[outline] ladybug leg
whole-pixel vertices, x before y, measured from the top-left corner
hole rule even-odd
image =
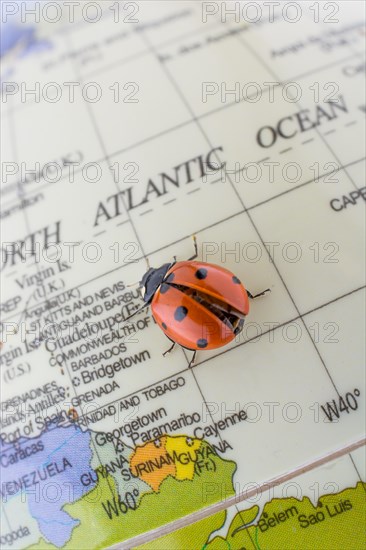
[[[265,295],[267,293],[272,291],[269,289],[267,289],[262,292],[255,295],[253,295],[247,290],[248,297],[251,299],[254,299]]]
[[[164,354],[161,354],[165,357],[167,355],[172,351],[176,344],[174,341],[173,343],[169,349],[162,353]]]
[[[188,258],[188,261],[191,261],[197,258],[198,254],[198,249],[196,236],[194,235],[192,236],[194,245],[195,253],[192,257]]]
[[[197,351],[195,350],[193,354],[192,358],[188,366],[188,368],[190,368],[194,366],[196,355]]]

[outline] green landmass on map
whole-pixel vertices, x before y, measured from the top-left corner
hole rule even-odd
[[[138,550],[169,550],[173,549],[196,550],[292,550],[296,549],[307,550],[366,550],[366,484],[360,482],[353,488],[348,488],[336,494],[322,496],[315,507],[307,496],[301,500],[290,498],[274,499],[266,503],[260,516],[258,506],[236,513],[225,536],[214,536],[214,532],[221,528],[223,524],[221,512],[185,528],[138,547]],[[201,542],[206,535],[206,541]]]
[[[157,440],[136,448],[135,455],[140,456],[140,460],[146,460],[146,456],[150,455],[151,449],[146,454],[146,448],[153,443],[161,449],[161,457],[167,457],[163,453],[168,448],[176,452],[173,462],[163,466],[166,470],[166,477],[162,480],[162,468],[143,477],[146,483],[150,483],[152,488],[150,492],[145,492],[136,503],[135,509],[119,508],[120,497],[115,478],[110,475],[100,478],[95,488],[76,501],[63,507],[64,511],[80,523],[73,531],[70,540],[61,548],[65,550],[98,549],[104,548],[166,524],[220,500],[224,493],[226,497],[234,494],[233,477],[236,467],[235,462],[221,458],[207,442],[185,437],[164,436]],[[53,545],[41,538],[38,543],[27,548],[34,550],[55,549]],[[180,452],[188,445],[193,450],[189,453]],[[195,457],[195,462],[188,457]],[[138,468],[135,473],[142,472]],[[223,514],[221,521],[225,520]]]

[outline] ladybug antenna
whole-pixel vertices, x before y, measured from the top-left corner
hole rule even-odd
[[[139,285],[141,286],[141,281],[137,281],[137,282],[132,283],[125,286],[129,288],[134,286]],[[150,265],[149,258],[146,256],[144,256],[147,266],[148,271],[150,269]]]

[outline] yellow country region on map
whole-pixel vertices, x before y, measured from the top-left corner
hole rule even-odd
[[[233,550],[242,550],[243,547],[250,548],[251,544],[258,550],[292,550],[296,548],[303,550],[365,550],[366,487],[364,483],[359,482],[354,488],[348,488],[338,493],[321,496],[316,506],[312,503],[309,497],[305,496],[300,500],[292,497],[284,498],[276,498],[265,504],[262,514],[257,518],[258,507],[242,511],[235,516],[230,526],[226,537],[217,536],[213,538],[204,546],[204,550],[222,550],[226,548]]]
[[[175,476],[177,480],[193,480],[195,463],[197,460],[197,453],[201,446],[201,440],[184,436],[167,436],[165,445],[168,455],[173,458],[175,464],[176,470]]]
[[[161,483],[169,476],[175,476],[176,472],[176,467],[173,458],[167,453],[166,444],[167,436],[163,436],[155,440],[136,447],[135,451],[130,458],[130,467],[133,474],[147,483],[155,492],[159,491]]]

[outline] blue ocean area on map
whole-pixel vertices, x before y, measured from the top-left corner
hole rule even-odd
[[[23,57],[31,53],[35,53],[44,49],[47,49],[51,47],[51,42],[44,40],[40,40],[37,36],[36,29],[32,26],[21,24],[15,24],[9,22],[5,24],[1,24],[1,44],[0,53],[2,58],[7,54],[14,51],[19,48],[19,57]]]
[[[93,488],[94,482],[85,487],[80,480],[82,474],[89,474],[92,479],[92,471],[90,464],[92,457],[92,451],[90,445],[90,434],[81,430],[75,425],[64,427],[58,427],[44,432],[37,438],[20,438],[16,445],[1,451],[2,478],[1,483],[1,493],[5,502],[21,493],[25,494],[30,514],[34,517],[44,538],[51,543],[58,547],[62,547],[69,539],[73,530],[79,523],[62,510],[64,504],[76,501]]]
[[[41,37],[39,31],[40,25],[30,19],[27,10],[35,12],[35,3],[28,0],[24,0],[21,2],[12,2],[8,9],[4,9],[3,16],[0,25],[0,57],[3,58],[8,55],[13,55],[17,58],[21,58],[31,54],[39,52],[45,49],[49,49],[53,46],[50,41]]]

